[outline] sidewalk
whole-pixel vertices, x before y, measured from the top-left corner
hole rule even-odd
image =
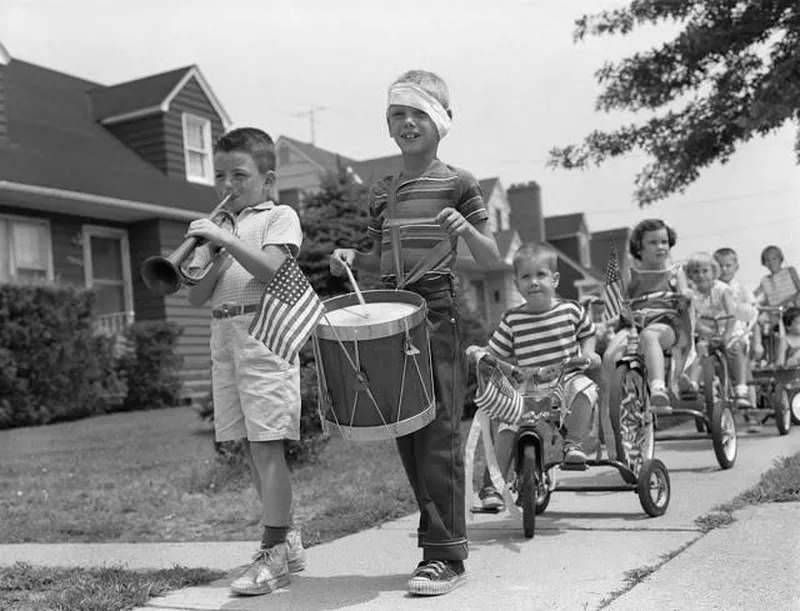
[[[415,545],[416,515],[308,549],[309,569],[294,576],[290,587],[267,596],[244,598],[230,596],[228,588],[232,575],[208,586],[187,588],[150,601],[141,611],[243,611],[247,610],[302,611],[344,610],[351,611],[457,610],[593,611],[612,598],[608,611],[746,610],[753,609],[800,610],[800,502],[747,507],[735,514],[735,524],[703,535],[693,520],[757,483],[776,458],[800,452],[800,434],[796,431],[787,436],[741,436],[737,464],[732,470],[719,470],[708,442],[678,442],[659,445],[659,455],[670,468],[673,493],[668,513],[659,518],[647,518],[634,493],[554,493],[549,509],[537,519],[536,537],[524,538],[520,519],[507,515],[474,515],[469,521],[470,557],[467,565],[471,577],[464,586],[444,597],[412,598],[405,593],[405,582],[421,556]],[[0,566],[20,561],[53,566],[127,565],[128,569],[182,566],[232,570],[244,564],[258,546],[256,541],[217,543],[0,545]],[[658,565],[675,556],[623,595],[628,574]],[[564,475],[596,482],[618,477],[617,472],[601,471]]]
[[[607,607],[607,611],[639,611],[654,609],[661,611],[773,610],[800,611],[800,503],[774,503],[769,505],[749,506],[733,514],[737,521],[729,527],[714,530],[663,566],[650,577]]]

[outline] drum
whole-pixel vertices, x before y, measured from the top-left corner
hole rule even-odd
[[[396,438],[417,431],[434,419],[435,403],[429,336],[426,321],[427,306],[424,298],[415,293],[401,290],[373,290],[362,292],[365,303],[361,304],[354,293],[328,299],[324,303],[326,311],[315,330],[314,343],[319,389],[320,409],[324,426],[330,425],[345,439],[356,441],[372,441]]]

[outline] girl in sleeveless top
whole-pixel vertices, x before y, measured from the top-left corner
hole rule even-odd
[[[774,306],[782,305],[787,306],[800,306],[800,279],[794,267],[783,267],[784,257],[781,249],[773,245],[769,245],[761,252],[761,263],[771,272],[764,276],[755,292],[756,298],[759,302]]]
[[[662,291],[691,295],[686,278],[681,266],[672,264],[669,255],[677,239],[675,231],[660,219],[647,219],[638,224],[633,230],[629,242],[629,252],[637,264],[629,269],[624,287],[627,298],[631,299]],[[665,362],[663,352],[677,346],[686,346],[689,342],[688,313],[676,313],[673,304],[666,300],[655,300],[642,304],[635,305],[634,310],[645,311],[645,325],[640,334],[640,346],[647,366],[651,399],[651,403],[657,413],[667,413],[671,411],[670,402],[665,383]],[[616,363],[624,352],[632,321],[620,320],[619,330],[611,341],[604,357],[604,371],[607,382],[611,377]],[[682,371],[684,358],[682,354],[675,354],[677,371]]]

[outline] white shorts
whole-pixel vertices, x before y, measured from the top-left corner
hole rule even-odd
[[[258,340],[251,337],[248,330],[253,314],[211,320],[211,350],[215,437],[218,442],[235,440],[246,438],[251,441],[299,440],[301,404],[299,362],[290,363],[271,352]]]

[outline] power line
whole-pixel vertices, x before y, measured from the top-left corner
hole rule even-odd
[[[773,195],[796,192],[796,189],[785,189],[781,190],[775,190],[758,192],[746,194],[698,200],[693,200],[679,201],[668,203],[663,203],[660,205],[669,206],[674,206],[693,205],[711,203],[719,203],[753,198],[765,195]],[[600,210],[585,210],[584,213],[591,214],[607,214],[631,212],[631,207],[623,208]]]
[[[769,222],[729,229],[723,229],[711,232],[696,234],[681,234],[680,239],[698,238],[716,236],[725,236],[734,233],[740,233],[744,231],[749,231],[789,221],[800,221],[800,216],[793,216],[773,220]]]

